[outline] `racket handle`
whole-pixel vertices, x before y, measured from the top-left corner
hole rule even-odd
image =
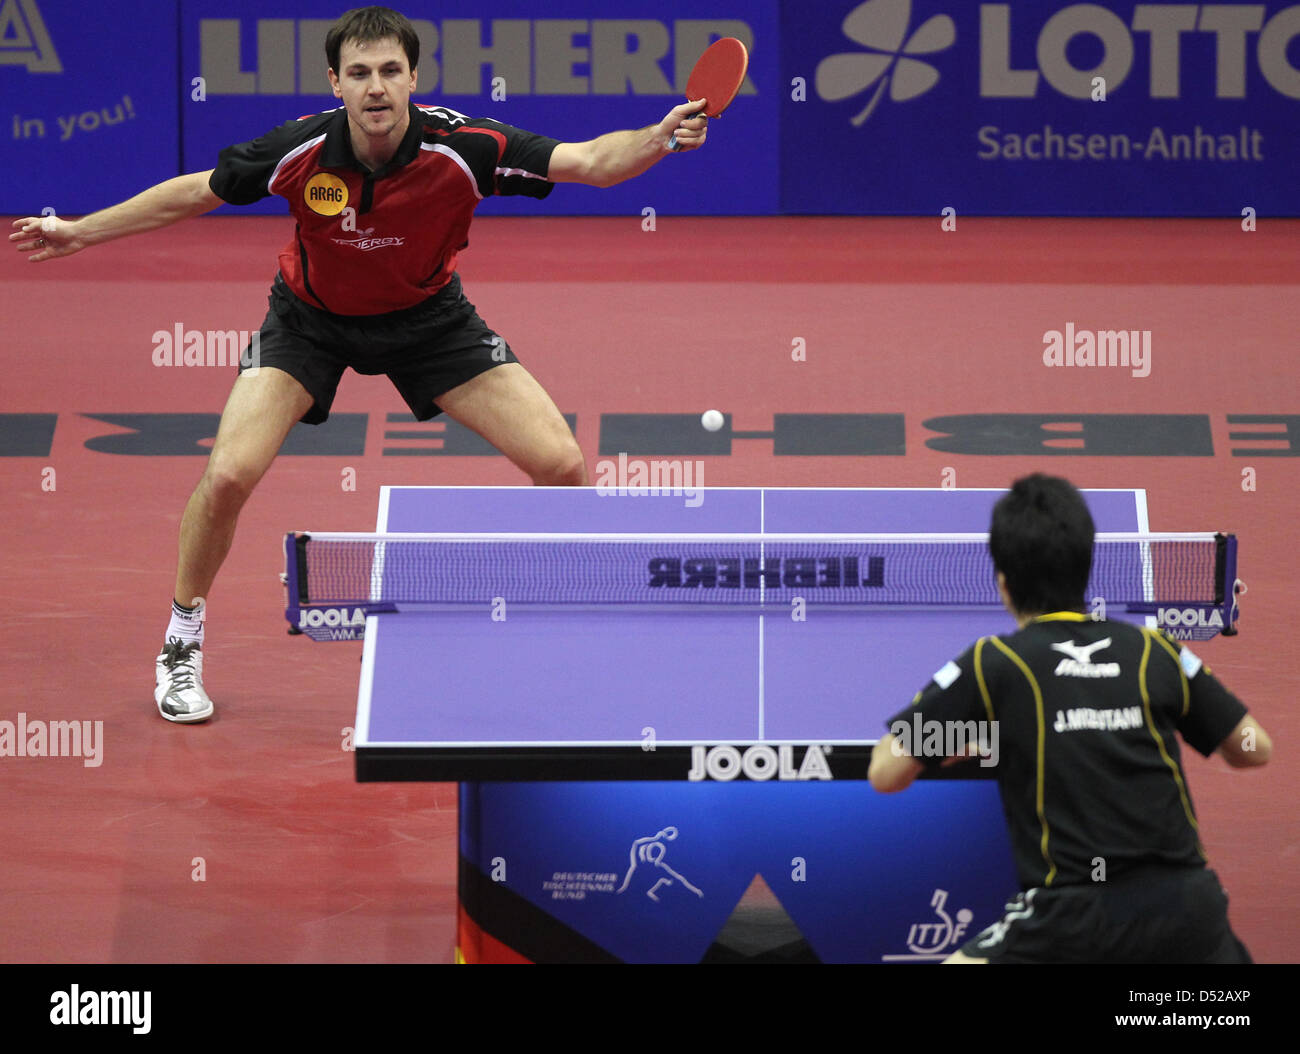
[[[668,146],[669,146],[670,151],[677,152],[681,149],[677,141],[675,133],[670,138]],[[702,112],[698,112],[692,115],[690,119],[700,116],[704,116],[706,120],[708,119],[707,115]]]

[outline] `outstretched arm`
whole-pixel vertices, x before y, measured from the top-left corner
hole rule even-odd
[[[53,216],[31,216],[12,221],[16,231],[9,236],[18,251],[35,253],[28,259],[37,262],[70,255],[90,246],[122,237],[152,230],[210,211],[224,202],[209,189],[210,171],[179,176],[163,182],[117,205],[72,221]]]
[[[552,153],[548,174],[549,181],[561,183],[569,182],[601,187],[608,187],[639,175],[670,153],[668,142],[675,132],[680,152],[696,149],[705,142],[707,118],[691,116],[705,104],[702,100],[678,105],[659,124],[634,131],[616,131],[585,142],[559,144]]]

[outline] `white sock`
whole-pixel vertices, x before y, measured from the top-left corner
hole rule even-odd
[[[204,625],[206,618],[206,606],[201,599],[195,609],[184,608],[173,599],[171,616],[164,643],[168,642],[174,637],[180,638],[185,643],[197,642],[202,647],[204,635]]]

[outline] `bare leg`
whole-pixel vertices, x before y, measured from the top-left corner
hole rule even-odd
[[[450,417],[476,432],[502,452],[538,485],[585,485],[588,481],[584,457],[560,411],[539,383],[518,363],[506,363],[480,374],[439,397],[438,406]]]
[[[179,603],[190,607],[196,598],[205,598],[231,546],[240,509],[273,461],[290,429],[312,405],[312,397],[287,372],[264,366],[255,372],[246,372],[237,379],[224,410],[215,443],[204,473],[188,503],[181,522],[178,566],[174,596]]]

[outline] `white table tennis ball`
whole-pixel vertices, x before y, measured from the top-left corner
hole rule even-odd
[[[714,432],[722,428],[725,422],[724,415],[720,412],[712,409],[705,412],[702,416],[701,421],[702,425],[707,431]]]

